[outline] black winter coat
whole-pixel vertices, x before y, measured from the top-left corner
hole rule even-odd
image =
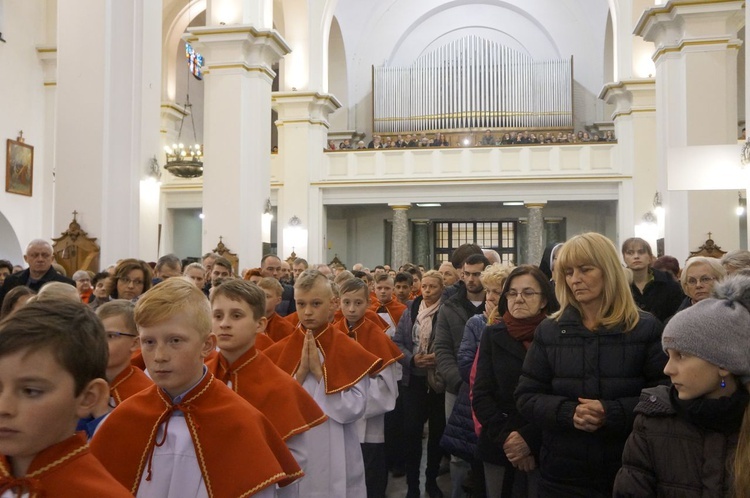
[[[635,411],[638,415],[635,420],[633,431],[628,440],[623,455],[623,465],[617,476],[613,495],[618,498],[642,498],[646,497],[685,498],[720,497],[730,496],[733,483],[730,472],[738,439],[740,417],[735,417],[735,421],[726,425],[726,434],[700,428],[679,415],[670,401],[670,388],[664,385],[654,388],[644,390]],[[747,398],[747,393],[738,391],[735,395]],[[718,420],[723,414],[715,413]]]
[[[522,416],[542,429],[543,437],[539,460],[541,477],[540,490],[570,496],[609,496],[617,472],[620,468],[623,448],[632,427],[635,407],[642,389],[668,383],[663,371],[667,358],[661,347],[662,324],[652,315],[641,311],[639,322],[633,330],[626,332],[619,326],[592,332],[585,327],[578,311],[569,305],[556,320],[546,319],[537,329],[523,365],[523,372],[516,391],[517,406]],[[607,416],[603,427],[592,433],[576,429],[573,424],[573,417],[579,398],[601,400]]]
[[[30,277],[30,271],[28,268],[22,271],[7,276],[0,290],[0,305],[8,291],[17,286],[27,286],[33,291],[38,292],[44,284],[51,282],[63,282],[75,286],[75,282],[71,279],[62,275],[55,270],[54,267],[50,267],[46,273],[34,284],[28,285]]]
[[[472,404],[476,418],[482,426],[478,444],[478,457],[485,462],[512,467],[503,450],[503,444],[512,431],[516,431],[522,436],[537,460],[541,441],[541,431],[519,414],[513,395],[521,375],[523,362],[527,352],[522,343],[512,338],[508,333],[505,322],[486,327],[480,343],[479,354],[474,384]]]
[[[631,284],[631,292],[636,303],[642,310],[650,312],[659,319],[662,323],[666,323],[666,320],[676,313],[682,302],[685,297],[681,285],[665,272],[653,268],[648,270],[653,274],[653,279],[644,288],[642,293],[635,284]]]

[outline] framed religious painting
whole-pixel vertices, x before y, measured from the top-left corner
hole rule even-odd
[[[29,145],[25,143],[22,136],[19,136],[17,140],[8,139],[6,151],[6,192],[29,196],[32,196],[33,174],[33,146]]]

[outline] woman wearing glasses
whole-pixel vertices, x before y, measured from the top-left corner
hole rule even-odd
[[[557,310],[558,304],[547,278],[542,271],[530,264],[514,268],[508,276],[499,295],[498,310],[499,321],[486,327],[480,342],[472,404],[477,419],[481,425],[477,454],[484,464],[487,496],[536,496],[531,472],[536,468],[540,439],[539,430],[518,414],[513,395],[519,379],[524,358],[533,338],[534,331],[547,315]]]
[[[715,283],[726,276],[726,270],[722,265],[719,259],[698,256],[688,259],[681,274],[680,280],[686,297],[681,304],[677,311],[683,310],[704,299],[710,297]]]
[[[151,269],[147,263],[141,260],[135,259],[124,259],[117,265],[112,285],[112,291],[111,295],[112,299],[121,299],[132,300],[136,299],[150,288],[152,283],[152,274]]]
[[[666,361],[660,342],[662,326],[653,315],[640,311],[635,304],[615,247],[609,239],[597,233],[585,233],[568,240],[560,251],[553,274],[561,310],[542,322],[527,353],[516,392],[517,406],[521,415],[542,430],[542,439],[539,459],[540,479],[538,496],[579,496],[589,498],[611,496],[615,476],[620,467],[624,444],[632,428],[635,407],[642,389],[668,383],[663,371]]]

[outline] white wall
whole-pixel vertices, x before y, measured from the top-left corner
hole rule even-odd
[[[46,2],[39,0],[26,1],[5,1],[0,26],[5,43],[0,42],[0,65],[3,69],[3,76],[0,80],[0,93],[2,100],[0,107],[0,163],[3,169],[0,182],[5,183],[6,139],[16,139],[19,131],[23,129],[27,144],[34,146],[34,171],[32,197],[28,197],[4,192],[6,187],[0,188],[0,213],[9,222],[0,224],[0,237],[3,241],[0,257],[10,258],[16,263],[20,263],[21,247],[34,238],[49,238],[60,234],[42,233],[43,218],[51,214],[43,212],[42,196],[44,181],[51,179],[50,166],[44,164],[43,159],[45,155],[44,128],[45,103],[42,66],[37,56],[36,46],[50,43],[46,39]]]

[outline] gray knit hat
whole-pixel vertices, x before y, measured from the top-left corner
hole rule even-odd
[[[703,300],[673,316],[666,326],[662,336],[662,346],[664,350],[672,349],[699,357],[736,375],[743,377],[750,376],[750,276],[737,275],[726,279],[714,286],[714,297]]]

